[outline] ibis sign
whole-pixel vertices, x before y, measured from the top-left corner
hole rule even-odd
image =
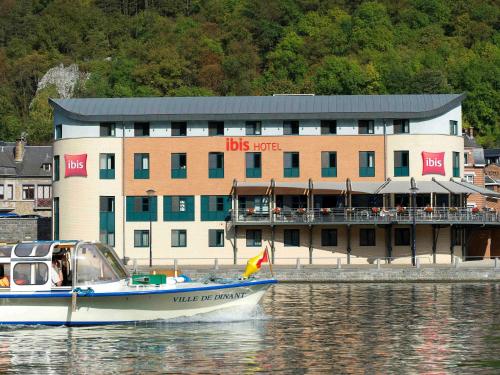
[[[435,153],[422,151],[422,160],[423,164],[422,175],[434,174],[439,175],[445,175],[444,158],[445,152],[439,152]]]
[[[72,155],[64,154],[65,164],[65,178],[69,177],[78,176],[87,177],[86,163],[87,159],[87,154]]]

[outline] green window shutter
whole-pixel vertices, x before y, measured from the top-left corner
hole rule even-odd
[[[201,219],[202,221],[206,221],[209,220],[209,196],[201,196]]]
[[[150,207],[151,221],[157,221],[157,197],[155,196],[151,199],[150,203]]]
[[[231,196],[227,196],[225,197],[224,212],[224,219],[222,220],[229,220],[230,218],[230,214],[232,206],[232,198]]]
[[[185,197],[186,201],[186,220],[189,221],[194,221],[195,219],[195,207],[194,196],[187,196]]]
[[[166,221],[173,221],[172,204],[172,197],[170,196],[164,196],[163,199],[163,220]]]
[[[126,221],[135,221],[134,218],[134,197],[128,196],[126,198]]]

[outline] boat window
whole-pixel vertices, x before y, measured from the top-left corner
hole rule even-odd
[[[120,277],[116,274],[95,244],[84,244],[79,246],[77,252],[77,284],[93,283],[119,281]]]
[[[99,249],[106,259],[116,274],[122,279],[129,277],[129,274],[125,267],[122,264],[115,252],[112,248],[103,244],[97,244]]]
[[[12,246],[0,246],[0,257],[9,257],[10,259],[11,254]]]
[[[51,243],[43,243],[39,244],[35,243],[21,243],[16,246],[14,252],[17,257],[43,257],[47,256],[50,250]]]
[[[31,263],[19,263],[14,266],[13,273],[13,280],[16,285],[46,285],[49,276],[48,267],[45,263],[37,262]]]

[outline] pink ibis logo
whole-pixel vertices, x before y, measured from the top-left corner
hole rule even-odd
[[[65,164],[65,177],[80,176],[87,177],[86,163],[87,159],[87,154],[74,155],[70,155],[64,154]]]
[[[422,152],[423,168],[422,175],[434,174],[441,175],[445,176],[444,159],[445,152],[431,153],[433,152]]]

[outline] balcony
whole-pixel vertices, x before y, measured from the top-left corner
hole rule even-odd
[[[52,198],[36,198],[34,202],[34,209],[41,210],[51,209],[52,207]]]
[[[267,212],[239,212],[231,217],[233,225],[271,224],[275,225],[284,224],[339,224],[411,224],[413,220],[413,212],[411,208],[389,208],[385,210],[364,207],[366,208],[325,208],[308,210],[304,208],[283,210],[275,209],[273,213]],[[500,225],[500,213],[485,211],[478,211],[468,208],[442,207],[430,209],[420,208],[415,209],[415,220],[417,224],[481,224]]]

